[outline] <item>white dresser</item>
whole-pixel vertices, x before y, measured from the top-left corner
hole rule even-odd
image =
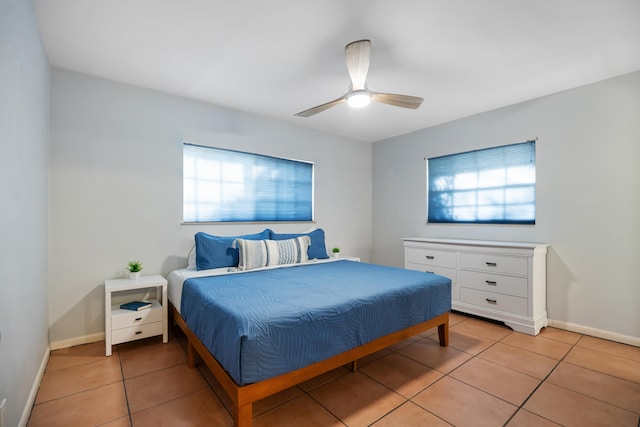
[[[548,244],[538,243],[508,242],[428,238],[404,238],[403,242],[405,250],[405,268],[436,273],[448,277],[452,280],[452,309],[463,312],[501,321],[514,330],[536,336],[542,327],[548,326],[546,306],[546,256]]]

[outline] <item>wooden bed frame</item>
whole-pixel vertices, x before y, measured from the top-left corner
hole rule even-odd
[[[285,374],[255,383],[242,386],[237,385],[194,333],[190,329],[180,314],[173,305],[169,304],[170,311],[173,318],[188,338],[188,363],[191,368],[196,367],[194,349],[205,363],[233,402],[234,406],[234,427],[250,427],[252,423],[252,415],[253,403],[266,397],[349,363],[353,362],[355,370],[357,360],[408,338],[437,326],[440,346],[448,346],[449,316],[448,312],[421,323],[374,340],[368,343],[313,364]]]

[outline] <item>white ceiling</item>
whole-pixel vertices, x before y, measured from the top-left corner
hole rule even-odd
[[[368,141],[375,141],[630,72],[640,70],[640,0],[268,0],[33,0],[45,48],[52,65],[243,111],[291,123]],[[345,103],[309,118],[294,117],[295,113],[339,97],[348,90],[349,80],[344,57],[345,44],[366,37],[373,42],[368,84],[370,90],[420,96],[426,99],[417,111],[377,103],[355,111]]]

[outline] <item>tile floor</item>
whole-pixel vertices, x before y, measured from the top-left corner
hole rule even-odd
[[[438,347],[436,330],[432,330],[361,360],[356,374],[343,367],[258,402],[254,406],[254,426],[303,426],[307,427],[358,426],[392,427],[425,426],[640,426],[640,348],[625,345],[552,328],[545,329],[536,337],[514,332],[505,326],[453,313],[451,319],[449,348]],[[187,367],[184,336],[177,328],[166,345],[155,338],[115,346],[113,356],[104,357],[104,341],[52,352],[27,426],[102,426],[106,427],[143,426],[233,426],[229,401],[204,364],[193,370]]]

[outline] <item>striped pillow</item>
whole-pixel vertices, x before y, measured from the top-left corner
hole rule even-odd
[[[267,266],[289,264],[303,263],[308,261],[308,256],[307,252],[310,242],[309,236],[300,236],[292,239],[282,240],[256,240],[236,239],[235,245],[239,250],[239,262],[238,269],[244,271]]]

